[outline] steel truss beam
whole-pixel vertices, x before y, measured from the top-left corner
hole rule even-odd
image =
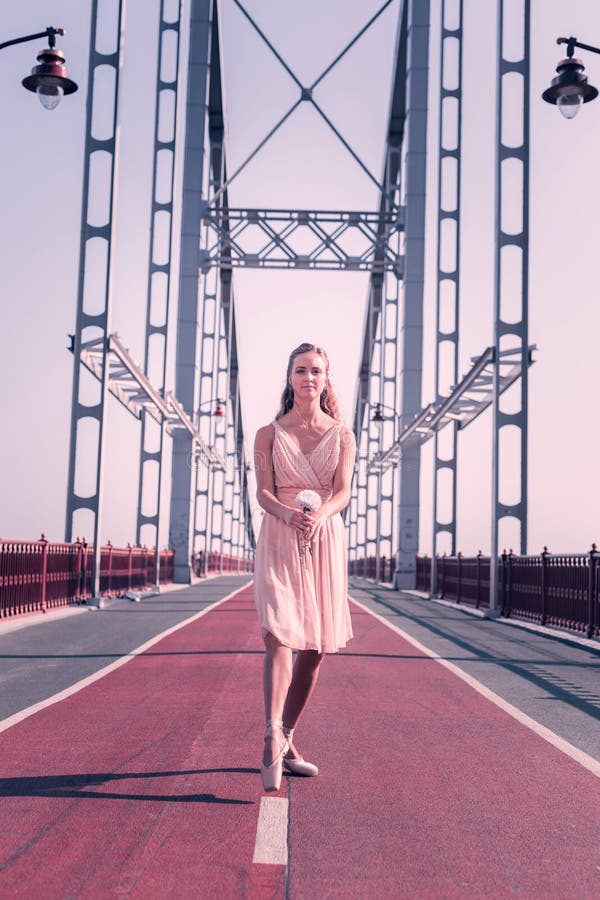
[[[382,213],[349,211],[233,209],[228,207],[224,210],[207,208],[203,215],[203,221],[209,225],[216,238],[201,254],[200,265],[205,273],[210,267],[225,264],[236,267],[261,268],[332,269],[355,271],[393,271],[399,279],[402,275],[402,257],[391,249],[390,239],[403,227],[403,210],[397,209]],[[254,251],[248,250],[248,244],[255,247]]]
[[[421,444],[433,437],[449,424],[462,431],[494,402],[496,385],[501,395],[523,375],[522,352],[520,347],[502,351],[498,354],[494,347],[488,347],[480,357],[473,360],[474,365],[449,396],[443,397],[423,408],[401,432],[390,448],[374,455],[368,464],[372,471],[384,471],[401,461],[402,447],[408,444]],[[527,367],[533,363],[532,354],[536,348],[533,344],[529,349]]]
[[[203,440],[190,418],[171,392],[163,394],[152,385],[142,370],[134,361],[115,333],[108,337],[108,345],[105,352],[103,339],[89,342],[81,347],[80,361],[96,379],[103,382],[103,367],[106,361],[108,368],[107,382],[109,391],[135,418],[142,419],[145,413],[160,425],[165,424],[167,433],[172,434],[178,429],[185,429],[191,436],[193,443],[193,455],[203,466],[217,468],[224,471],[226,467],[225,459]]]

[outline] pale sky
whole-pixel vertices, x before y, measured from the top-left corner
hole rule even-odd
[[[1,341],[2,437],[0,444],[0,537],[63,539],[73,361],[65,338],[75,324],[89,25],[88,5],[75,0],[33,1],[3,11],[3,40],[62,24],[69,33],[57,43],[80,90],[49,114],[20,86],[43,40],[0,51],[4,132],[0,145],[1,187],[0,255],[3,276]],[[564,52],[554,44],[557,36],[574,34],[587,43],[600,42],[600,13],[591,0],[532,0],[530,312],[530,341],[538,346],[530,383],[530,551],[583,552],[600,539],[597,449],[600,430],[596,408],[599,326],[597,220],[600,197],[597,162],[600,139],[600,100],[588,105],[570,122],[539,98]],[[235,279],[242,394],[248,451],[256,428],[274,418],[289,351],[304,339],[326,346],[345,417],[351,421],[367,289],[366,276],[346,273],[237,272]],[[495,0],[465,0],[465,60],[460,374],[492,342],[493,266]],[[142,359],[149,211],[158,0],[128,0],[121,105],[121,148],[113,326],[138,360]],[[307,104],[301,107],[230,189],[231,205],[356,209],[376,209],[376,190]],[[396,1],[319,88],[319,101],[377,176],[381,175],[394,35],[400,2]],[[296,87],[229,0],[222,8],[229,171],[233,170],[296,97]],[[313,80],[381,4],[372,0],[247,1],[248,8],[301,80]],[[460,437],[458,545],[465,553],[489,549],[491,416],[484,415]],[[137,483],[138,424],[114,402],[110,402],[106,505],[103,537],[121,545],[134,538]],[[433,399],[432,362],[435,277],[438,26],[440,0],[432,0],[424,404]],[[420,550],[430,549],[431,447],[424,445]],[[581,52],[591,83],[600,83],[600,57]]]

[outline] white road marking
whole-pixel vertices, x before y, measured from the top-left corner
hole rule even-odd
[[[171,627],[91,675],[84,678],[65,689],[55,694],[0,721],[0,733],[6,730],[38,712],[69,697],[112,672],[143,653],[158,642],[187,625],[191,624],[248,587],[253,579],[221,599],[209,605],[199,612]]]
[[[258,863],[278,865],[287,865],[288,859],[288,799],[262,796],[261,800],[254,853],[253,863]]]
[[[353,603],[394,631],[420,651],[446,668],[461,679],[475,690],[556,748],[570,757],[597,777],[600,777],[600,762],[573,745],[505,700],[493,691],[462,670],[455,664],[441,657],[397,626],[393,624],[354,598],[350,597]]]

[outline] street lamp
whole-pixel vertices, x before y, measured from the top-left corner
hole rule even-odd
[[[214,418],[224,418],[226,414],[225,405],[226,401],[219,399],[210,399],[199,404],[197,411],[198,423],[200,418],[200,410],[207,405],[215,404],[213,411],[209,414]]]
[[[395,426],[399,416],[395,409],[379,402],[375,403],[373,413],[371,417],[371,421],[379,426],[382,426],[384,422],[391,420]],[[389,415],[384,415],[384,410],[391,414]]]
[[[600,53],[600,48],[595,47],[578,42],[576,38],[572,37],[568,38],[561,37],[557,39],[557,44],[567,44],[567,57],[559,63],[556,69],[558,75],[553,78],[550,86],[541,96],[547,102],[556,105],[563,116],[568,119],[573,118],[578,112],[582,104],[595,99],[598,95],[598,90],[587,82],[587,76],[583,75],[584,67],[582,61],[573,57],[575,47],[596,53]]]
[[[38,65],[33,67],[30,75],[23,79],[22,84],[28,90],[36,93],[44,109],[52,110],[57,106],[63,96],[73,93],[78,90],[78,85],[69,78],[69,74],[64,63],[65,58],[63,53],[55,48],[56,35],[64,35],[64,29],[60,28],[48,27],[45,31],[21,37],[0,43],[0,50],[13,45],[47,37],[49,46],[41,50],[37,55]]]

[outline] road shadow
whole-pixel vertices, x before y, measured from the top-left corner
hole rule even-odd
[[[438,611],[431,608],[431,601],[414,598],[409,598],[418,611],[412,614],[400,605],[382,597],[378,591],[361,587],[362,592],[384,610],[383,617],[398,617],[401,626],[403,619],[426,630],[431,636],[449,643],[463,653],[437,652],[438,659],[454,662],[462,668],[472,664],[497,666],[525,680],[556,700],[595,719],[600,719],[600,692],[595,684],[593,690],[562,677],[561,673],[569,674],[574,678],[600,669],[597,654],[600,648],[569,648],[570,659],[557,660],[549,654],[555,636],[530,633],[499,633],[497,622],[481,618],[463,618],[464,613],[458,611],[457,618],[448,620],[447,614],[443,613],[441,618],[446,621],[452,621],[456,627],[451,630],[441,625]],[[493,650],[476,643],[477,636],[485,633],[486,643],[496,645]],[[508,653],[516,647],[529,652],[531,656],[515,657]],[[368,614],[352,611],[353,617]]]
[[[108,783],[118,781],[155,778],[175,777],[221,773],[230,773],[259,775],[259,769],[241,767],[150,772],[104,773],[94,773],[27,776],[0,778],[0,797],[30,797],[131,800],[186,803],[208,803],[242,805],[254,805],[254,801],[221,797],[211,793],[169,794],[136,793],[112,792],[100,789]]]

